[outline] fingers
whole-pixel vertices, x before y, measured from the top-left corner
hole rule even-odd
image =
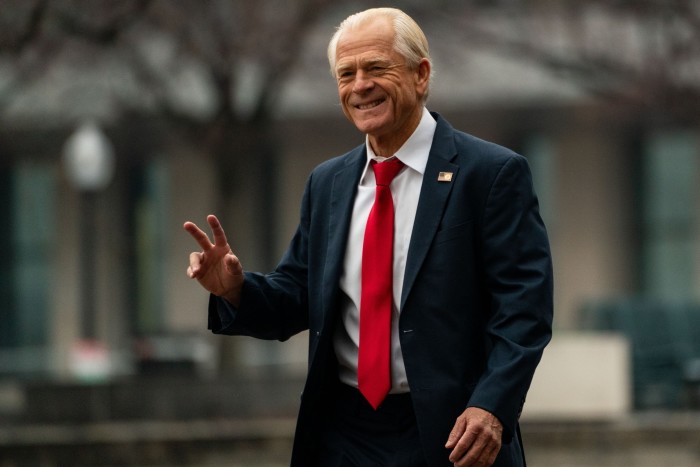
[[[470,454],[469,460],[470,459],[474,458],[477,451],[477,447],[475,442],[476,438],[476,433],[467,430],[465,424],[461,424],[460,429],[456,426],[450,436],[448,443],[446,447],[453,450],[452,451],[449,456],[449,460],[457,465],[460,460],[466,461],[467,454]]]
[[[213,246],[208,237],[206,233],[201,230],[197,225],[189,221],[184,223],[183,227],[195,240],[201,248],[205,251],[209,249]]]
[[[213,294],[224,298],[234,305],[238,306],[244,278],[243,268],[239,260],[230,248],[223,229],[215,215],[208,215],[207,222],[211,229],[213,235],[214,243],[210,241],[208,235],[193,223],[188,221],[183,224],[184,229],[195,239],[201,248],[201,251],[190,253],[187,275],[190,279],[196,279],[203,288]]]
[[[490,466],[496,458],[491,456],[495,448],[484,435],[478,436],[474,433],[467,433],[457,442],[454,450],[449,457],[450,461],[457,467],[470,466]]]
[[[225,247],[228,243],[224,230],[215,214],[207,216],[207,221],[212,231],[214,242],[212,243],[206,233],[200,229],[197,225],[192,222],[188,221],[183,224],[183,228],[194,238],[203,251],[206,251],[210,249],[214,246],[221,247]]]
[[[454,449],[464,432],[466,427],[466,421],[461,417],[457,419],[457,420],[449,436],[445,447],[449,449]]]
[[[194,252],[190,254],[190,263],[188,267],[187,272],[188,277],[193,278],[191,279],[197,278],[200,269],[202,258],[202,254],[200,253]]]
[[[209,215],[207,218],[207,222],[208,222],[213,234],[215,246],[225,247],[228,243],[224,230],[219,221],[217,217],[213,215]]]
[[[468,408],[456,421],[455,425],[448,438],[445,448],[452,449],[448,459],[457,467],[476,466],[488,466],[493,464],[501,447],[501,440],[502,426],[496,417],[487,412],[477,408]]]

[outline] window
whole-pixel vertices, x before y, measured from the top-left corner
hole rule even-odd
[[[550,233],[554,230],[554,221],[555,221],[553,188],[554,155],[554,151],[551,140],[544,136],[540,135],[533,135],[527,139],[523,147],[523,154],[527,157],[532,174],[534,188],[538,197],[540,213]]]
[[[49,334],[51,315],[50,291],[51,277],[50,273],[52,236],[54,222],[55,174],[49,165],[28,161],[0,170],[0,207],[3,243],[0,249],[0,258],[3,264],[0,280],[0,368],[1,372],[27,372],[42,371],[46,363],[45,353]]]
[[[645,293],[664,298],[688,298],[692,296],[695,282],[695,253],[697,233],[697,211],[699,174],[700,166],[698,159],[700,147],[696,134],[684,131],[667,131],[654,134],[647,140],[643,163],[643,205],[642,212],[643,234],[643,285]]]
[[[131,266],[131,308],[133,314],[130,320],[133,335],[138,336],[158,333],[164,331],[165,319],[165,277],[167,265],[166,256],[166,241],[168,221],[168,177],[166,164],[161,159],[154,159],[134,169],[130,177],[129,194],[130,198]]]

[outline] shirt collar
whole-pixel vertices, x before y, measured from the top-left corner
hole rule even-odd
[[[394,155],[407,166],[423,175],[427,164],[429,154],[437,123],[428,110],[424,107],[421,119],[415,131]],[[361,180],[364,180],[366,171],[370,160],[377,160],[381,161],[386,159],[376,155],[373,151],[369,142],[369,138],[366,136],[367,162]]]

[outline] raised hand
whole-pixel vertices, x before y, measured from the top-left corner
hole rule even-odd
[[[208,291],[213,294],[224,298],[236,307],[240,304],[240,295],[244,279],[242,265],[229,246],[225,233],[217,217],[209,214],[207,221],[212,231],[214,242],[210,242],[209,236],[195,224],[189,221],[184,223],[183,227],[195,240],[201,248],[201,252],[194,252],[190,254],[187,273],[190,278],[195,279]]]

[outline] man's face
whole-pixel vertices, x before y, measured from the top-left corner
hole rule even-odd
[[[394,34],[392,24],[388,19],[380,18],[355,29],[343,32],[336,48],[336,66],[335,70],[341,104],[345,114],[360,131],[379,141],[398,141],[402,144],[414,130],[420,120],[423,104],[423,97],[428,87],[429,64],[425,60],[417,70],[410,70],[406,64],[404,58],[394,50]]]

